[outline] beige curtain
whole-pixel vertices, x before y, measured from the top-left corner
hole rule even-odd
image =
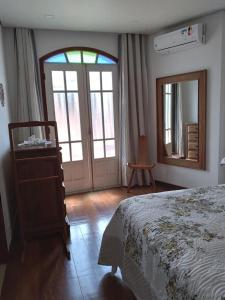
[[[146,57],[146,36],[137,34],[122,34],[119,38],[119,59],[120,89],[120,110],[121,132],[121,171],[122,185],[127,185],[130,173],[129,169],[127,167],[127,162],[136,162],[138,155],[138,139],[139,135],[148,135],[148,121],[149,117],[147,68]],[[134,184],[142,185],[143,184],[149,182],[148,174],[144,174],[144,181],[142,180],[142,176],[140,173],[134,181]]]
[[[15,52],[16,57],[17,79],[17,95],[16,102],[13,109],[14,113],[13,121],[16,122],[34,121],[38,121],[43,120],[43,114],[39,79],[38,72],[38,68],[35,43],[33,30],[29,29],[20,28],[16,28],[14,32]],[[40,129],[38,128],[32,130],[28,130],[22,129],[17,133],[17,137],[18,141],[22,141],[32,134],[34,134],[38,137],[41,137],[42,133]]]

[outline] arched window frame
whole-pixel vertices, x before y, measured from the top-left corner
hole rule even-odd
[[[43,102],[43,106],[44,120],[47,121],[48,121],[47,103],[46,95],[45,80],[44,68],[44,64],[47,63],[46,60],[58,54],[60,54],[72,51],[82,51],[93,52],[97,54],[98,55],[102,55],[112,60],[116,64],[118,64],[118,58],[101,50],[95,48],[85,47],[68,47],[66,48],[62,48],[48,53],[41,57],[40,56],[39,62],[40,68],[41,88]],[[82,61],[81,65],[83,63]]]

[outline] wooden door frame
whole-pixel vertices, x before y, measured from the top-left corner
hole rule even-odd
[[[7,262],[9,253],[7,243],[5,229],[4,218],[2,206],[1,201],[1,194],[0,197],[0,264],[3,264]]]
[[[115,78],[118,78],[118,66],[116,65],[108,65],[90,64],[86,64],[85,73],[87,78],[86,79],[86,83],[88,88],[87,93],[87,102],[89,113],[90,126],[91,134],[91,155],[92,169],[93,187],[92,191],[93,191],[120,186],[121,185],[109,186],[110,187],[104,186],[100,188],[95,186],[94,181],[94,171],[95,165],[97,161],[108,161],[113,160],[117,158],[118,160],[118,168],[119,170],[120,152],[120,143],[119,120],[119,90],[118,81],[116,82]],[[88,74],[89,71],[96,71],[100,72],[109,71],[108,67],[109,67],[112,66],[111,70],[112,74],[113,86],[116,87],[112,89],[113,97],[114,119],[114,127],[115,135],[113,139],[114,139],[115,143],[115,157],[110,157],[108,158],[104,156],[104,158],[99,158],[95,159],[94,157],[93,142],[94,141],[93,136],[91,107],[90,94],[90,84]],[[118,174],[119,180],[120,183],[121,181],[120,174],[120,170]],[[103,141],[107,140],[104,135]],[[102,118],[102,123],[104,128],[104,123]],[[118,102],[116,104],[115,98],[116,98]],[[101,94],[105,91],[101,90]],[[102,109],[103,111],[103,107],[102,105]]]
[[[85,136],[86,138],[88,134],[88,147],[85,147],[87,151],[87,156],[88,166],[90,167],[89,172],[91,175],[91,185],[88,187],[80,190],[77,192],[83,192],[96,190],[100,189],[94,183],[94,177],[93,173],[95,164],[94,162],[101,161],[109,161],[114,160],[118,161],[118,170],[119,168],[120,155],[119,150],[120,138],[118,122],[119,124],[119,114],[118,91],[118,84],[117,80],[118,72],[118,66],[115,64],[77,64],[55,63],[49,63],[44,65],[46,94],[47,98],[48,118],[55,119],[54,110],[54,102],[51,95],[53,91],[51,76],[51,71],[57,70],[66,71],[73,70],[79,73],[78,78],[79,94],[79,101],[81,122],[82,143],[86,141]],[[112,72],[113,88],[112,92],[113,94],[114,118],[114,122],[115,136],[113,139],[115,141],[116,153],[115,157],[110,157],[108,158],[104,156],[103,158],[94,160],[93,153],[93,136],[91,139],[92,125],[91,107],[90,96],[89,79],[88,72],[90,71],[97,71],[99,72],[108,71]],[[82,120],[84,115],[85,111],[88,116],[88,126],[84,125]],[[116,184],[110,185],[110,187],[119,186],[120,179]],[[67,189],[67,194],[74,193],[72,190],[72,192]],[[79,82],[81,77],[83,77],[83,83]],[[82,109],[81,107],[81,103],[85,103]],[[120,172],[116,177],[120,178]],[[106,188],[107,186],[103,185],[101,188]],[[53,111],[53,115],[49,113]],[[69,139],[69,144],[72,141]],[[104,136],[103,141],[106,140]],[[80,100],[83,98],[83,101]],[[68,115],[68,109],[67,112]]]
[[[74,50],[81,51],[88,51],[103,55],[113,60],[117,65],[118,63],[118,58],[117,58],[110,54],[101,50],[95,48],[85,47],[68,47],[66,48],[62,48],[48,53],[39,58],[40,74],[41,85],[41,89],[43,105],[44,121],[48,121],[47,99],[46,92],[45,80],[44,65],[45,60],[55,55],[69,51],[76,51]]]

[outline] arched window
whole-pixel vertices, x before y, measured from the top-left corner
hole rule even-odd
[[[52,55],[47,57],[44,61],[44,63],[55,63],[55,64],[59,63],[63,63],[68,64],[66,63],[79,64],[116,64],[118,60],[114,57],[104,52],[94,49],[89,48],[85,49],[73,48],[75,49],[70,49],[65,51],[52,53]]]

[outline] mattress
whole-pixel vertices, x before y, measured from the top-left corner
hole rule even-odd
[[[225,184],[211,187],[206,187],[136,196],[122,201],[115,212],[104,233],[99,256],[99,264],[120,267],[123,278],[139,300],[178,299],[211,299],[225,299]]]

